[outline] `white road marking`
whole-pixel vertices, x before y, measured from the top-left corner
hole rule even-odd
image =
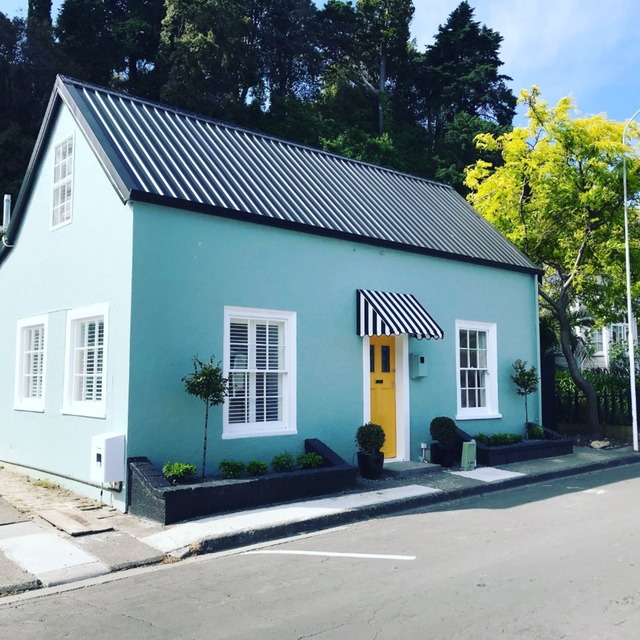
[[[335,557],[375,559],[396,560],[401,560],[406,561],[411,560],[415,560],[416,556],[389,555],[381,554],[346,553],[334,552],[308,551],[284,550],[256,550],[246,552],[245,555],[250,554],[267,554],[290,555],[301,555],[312,556]]]

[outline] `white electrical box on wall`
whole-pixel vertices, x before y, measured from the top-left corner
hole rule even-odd
[[[410,354],[409,359],[410,374],[411,378],[420,378],[427,376],[425,356],[420,354]]]
[[[93,436],[91,443],[91,471],[90,476],[93,481],[101,483],[124,482],[125,466],[125,436],[122,434],[107,432]]]

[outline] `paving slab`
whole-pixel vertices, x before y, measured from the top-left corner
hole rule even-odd
[[[97,558],[112,571],[117,571],[135,567],[158,563],[164,559],[165,554],[151,546],[122,531],[111,531],[103,533],[94,534],[78,538],[73,541],[84,550]]]
[[[40,584],[39,580],[32,574],[28,572],[11,560],[2,552],[0,552],[0,596],[17,593],[38,588]]]
[[[24,521],[28,520],[27,516],[16,509],[0,496],[0,526]]]
[[[492,467],[482,467],[467,471],[448,471],[453,475],[489,483],[503,481],[505,480],[522,476],[527,474],[514,472]]]
[[[8,559],[39,579],[45,586],[49,586],[83,578],[95,576],[110,572],[108,568],[95,557],[55,534],[46,532],[32,522],[25,522],[0,527],[0,549]]]
[[[90,513],[76,508],[59,508],[39,511],[36,514],[57,528],[73,536],[77,536],[112,530],[114,526]]]

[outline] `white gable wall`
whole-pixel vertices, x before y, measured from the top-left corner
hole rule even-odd
[[[88,481],[91,472],[89,454],[92,436],[105,432],[126,433],[127,423],[131,280],[132,219],[129,206],[121,202],[67,108],[63,106],[52,128],[52,134],[42,159],[15,248],[0,266],[0,332],[3,337],[2,358],[0,362],[0,460],[18,463],[28,461],[33,467]],[[67,317],[72,317],[78,307],[107,304],[108,314],[106,401],[105,416],[98,418],[63,414]],[[44,410],[39,412],[14,410],[17,326],[20,321],[33,316],[46,316],[46,360]],[[70,135],[74,135],[74,179],[71,223],[51,230],[54,147]],[[116,495],[113,500],[122,502],[123,496]],[[82,491],[91,493],[91,488],[83,487]]]

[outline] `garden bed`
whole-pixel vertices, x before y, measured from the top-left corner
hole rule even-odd
[[[525,440],[519,443],[495,446],[490,446],[477,442],[476,447],[476,459],[478,465],[489,466],[495,466],[536,459],[566,455],[573,453],[573,443],[572,439],[561,435],[554,431],[544,428],[545,439],[533,440]],[[473,437],[459,429],[459,433],[464,441],[470,441]]]
[[[305,444],[305,453],[314,452],[322,456],[325,463],[323,467],[268,474],[263,476],[226,480],[218,478],[207,478],[192,484],[171,485],[158,468],[145,457],[130,458],[128,462],[129,473],[128,482],[128,504],[130,513],[166,524],[203,516],[258,507],[278,503],[309,498],[350,489],[356,486],[357,468],[349,464],[318,439],[306,439]]]

